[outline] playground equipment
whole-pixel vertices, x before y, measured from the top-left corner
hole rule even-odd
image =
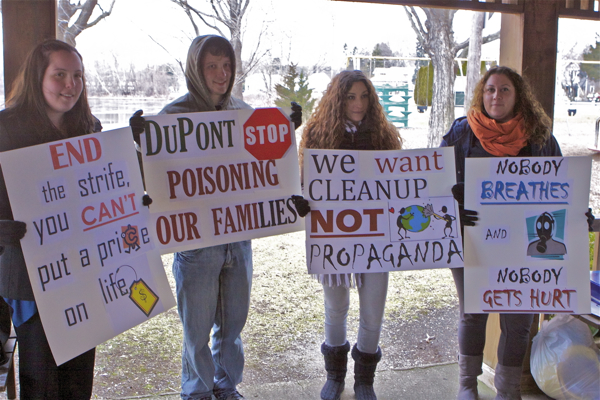
[[[380,100],[380,103],[383,107],[389,121],[395,124],[403,124],[403,127],[408,127],[408,116],[412,113],[408,111],[408,101],[411,97],[408,93],[409,89],[407,84],[399,86],[394,86],[387,84],[375,87]],[[393,108],[401,108],[403,116],[391,115]],[[390,98],[400,93],[403,101],[391,101]]]

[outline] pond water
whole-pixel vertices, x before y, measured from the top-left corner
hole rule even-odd
[[[122,97],[118,98],[110,97],[89,97],[88,99],[93,115],[97,117],[102,123],[104,131],[125,127],[129,126],[129,119],[135,111],[142,109],[145,116],[155,115],[167,104],[173,99],[157,98],[136,98]]]

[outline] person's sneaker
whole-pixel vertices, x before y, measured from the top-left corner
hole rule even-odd
[[[215,389],[214,392],[213,392],[217,400],[244,400],[245,398],[235,389]]]

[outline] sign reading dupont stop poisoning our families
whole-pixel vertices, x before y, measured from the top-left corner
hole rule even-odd
[[[303,219],[299,217],[291,200],[291,194],[301,194],[295,133],[289,118],[278,108],[267,108],[181,114],[160,115],[146,118],[145,132],[142,136],[142,151],[146,188],[153,201],[150,209],[157,236],[157,245],[162,253],[186,250],[297,231],[304,228]]]

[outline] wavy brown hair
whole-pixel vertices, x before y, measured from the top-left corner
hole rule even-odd
[[[483,96],[486,83],[491,76],[495,74],[501,74],[506,76],[511,82],[515,88],[516,92],[516,99],[514,109],[515,114],[520,113],[523,115],[525,132],[527,132],[528,140],[530,144],[543,145],[551,137],[552,121],[545,112],[533,93],[529,84],[524,78],[511,68],[502,66],[492,68],[484,75],[475,88],[470,110],[475,110],[484,113],[488,118],[489,116],[484,107]]]
[[[44,41],[35,47],[28,55],[15,81],[6,101],[7,109],[16,113],[30,115],[32,120],[36,122],[42,128],[53,125],[48,116],[46,110],[47,105],[42,90],[44,75],[50,63],[50,55],[55,52],[64,51],[76,54],[83,64],[82,57],[74,47],[64,42],[52,39]],[[85,74],[82,76],[83,82],[82,92],[73,108],[64,114],[64,122],[66,131],[71,134],[92,133],[94,129],[94,118],[91,113],[87,97]]]
[[[396,127],[387,120],[386,115],[380,103],[374,86],[362,71],[355,70],[353,71],[343,71],[336,75],[329,84],[315,111],[312,115],[304,128],[302,138],[299,146],[301,167],[303,162],[303,148],[318,149],[337,149],[342,142],[345,132],[347,95],[354,83],[363,82],[367,88],[369,101],[369,106],[363,122],[369,128],[374,148],[380,150],[386,150],[401,149],[402,140]]]

